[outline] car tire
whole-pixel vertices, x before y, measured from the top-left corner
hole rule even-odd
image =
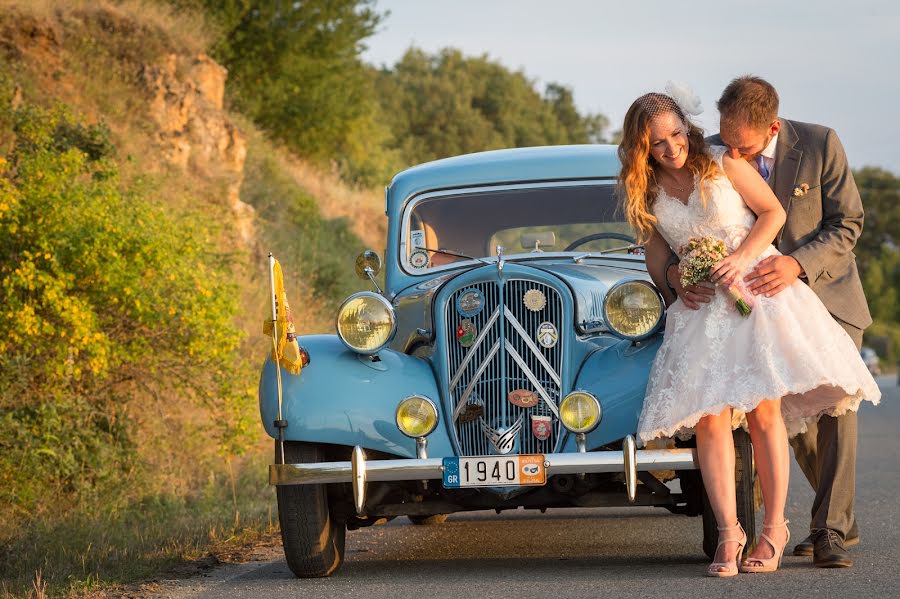
[[[406,517],[415,525],[429,525],[427,526],[443,524],[448,518],[449,514],[435,514],[437,515],[423,516],[416,516],[412,515]]]
[[[344,556],[346,528],[343,522],[338,522],[329,511],[327,485],[291,485],[276,487],[279,520],[285,558],[290,569],[298,578],[323,577],[330,576],[341,565]],[[285,463],[311,463],[324,461],[321,448],[314,444],[294,442],[284,442]]]
[[[743,554],[749,554],[755,544],[756,536],[756,513],[761,503],[761,498],[757,476],[753,460],[753,453],[749,435],[744,429],[738,429],[734,431],[735,456],[735,472],[737,516],[748,538],[748,542]],[[704,488],[703,495],[703,551],[711,560],[715,557],[718,541],[717,523]]]

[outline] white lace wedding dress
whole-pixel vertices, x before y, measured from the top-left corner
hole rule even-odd
[[[850,337],[833,319],[814,292],[800,279],[771,298],[752,296],[754,303],[751,315],[741,316],[733,306],[733,300],[718,286],[713,300],[696,311],[688,308],[678,299],[668,310],[664,338],[652,368],[637,434],[643,443],[657,437],[689,437],[703,415],[717,414],[730,405],[734,410],[734,426],[740,426],[744,415],[766,399],[782,398],[782,410],[789,436],[804,431],[807,424],[824,414],[837,415],[857,409],[862,399],[878,403],[881,394]],[[676,252],[690,237],[713,236],[724,240],[730,252],[740,245],[757,219],[724,175],[708,186],[705,205],[695,187],[686,204],[662,191],[652,207],[660,234]],[[766,257],[780,253],[770,245],[751,265]],[[714,147],[710,150],[720,165],[724,148]]]

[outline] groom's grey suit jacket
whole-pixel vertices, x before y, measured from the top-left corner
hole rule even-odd
[[[782,127],[778,135],[775,164],[768,182],[787,213],[786,223],[775,239],[775,245],[781,253],[794,257],[804,270],[809,285],[833,316],[859,329],[865,329],[872,321],[859,276],[853,250],[863,227],[864,213],[861,199],[840,140],[834,130],[823,126],[781,119]],[[720,137],[716,135],[708,139],[711,144],[724,145]],[[802,194],[800,187],[808,184],[808,190]]]

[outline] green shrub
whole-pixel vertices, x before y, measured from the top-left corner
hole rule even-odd
[[[252,140],[249,146],[241,199],[255,208],[261,225],[260,242],[263,247],[271,250],[284,266],[287,285],[308,285],[310,293],[324,304],[326,311],[334,312],[342,300],[352,293],[366,286],[355,274],[353,267],[356,256],[365,249],[359,238],[352,232],[345,218],[328,219],[321,216],[315,198],[304,191],[280,168],[269,145],[259,140]]]
[[[239,445],[234,428],[246,433],[246,405],[250,397],[245,369],[234,363],[241,336],[233,324],[237,302],[226,259],[218,256],[198,214],[167,214],[152,193],[152,181],[120,181],[108,130],[101,125],[83,125],[63,106],[47,110],[28,105],[13,111],[6,103],[0,110],[0,122],[12,128],[2,137],[14,140],[0,163],[0,421],[0,471],[5,479],[0,487],[0,522],[19,527],[37,514],[58,514],[82,499],[125,488],[139,477],[141,465],[133,463],[133,425],[126,415],[126,404],[136,396],[168,394],[174,400],[192,402],[223,415],[208,427],[217,443]],[[0,540],[11,532],[0,529]]]

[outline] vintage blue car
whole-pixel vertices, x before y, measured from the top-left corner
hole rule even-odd
[[[398,173],[386,190],[385,207],[389,222],[382,291],[375,280],[383,261],[371,250],[358,257],[356,269],[376,290],[354,294],[343,303],[336,317],[337,334],[299,337],[311,361],[298,376],[283,373],[281,402],[275,365],[270,358],[263,368],[259,391],[262,422],[277,446],[269,480],[276,488],[284,550],[289,567],[299,577],[328,576],[343,563],[345,532],[402,515],[417,523],[439,523],[450,513],[468,510],[632,505],[659,506],[677,514],[704,515],[704,550],[712,556],[718,534],[703,491],[693,444],[673,441],[638,449],[634,439],[651,365],[661,342],[666,305],[646,272],[643,256],[618,205],[615,186],[619,165],[615,146],[585,145],[490,151],[429,162]],[[740,517],[750,538],[754,538],[755,478],[748,436],[738,430],[736,482]]]

